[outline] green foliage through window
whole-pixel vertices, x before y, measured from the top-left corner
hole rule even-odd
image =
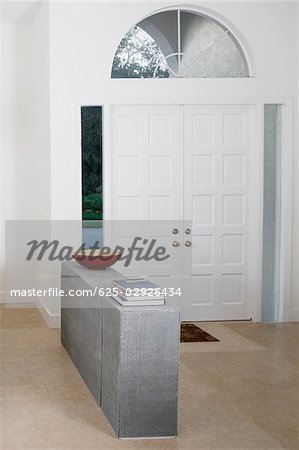
[[[90,107],[81,107],[81,122],[82,144],[82,220],[97,220],[102,219],[102,211],[103,207],[102,200],[102,107],[94,106]]]
[[[169,73],[164,56],[161,50],[151,36],[139,27],[134,25],[126,34],[120,43],[114,58],[112,69],[112,78],[153,78],[154,76],[158,78],[169,78]]]

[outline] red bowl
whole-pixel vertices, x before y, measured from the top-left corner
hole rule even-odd
[[[89,255],[90,251],[86,250],[85,252],[81,253],[74,254],[73,257],[79,264],[89,269],[96,270],[103,270],[117,262],[121,258],[121,253],[104,255],[105,256],[94,253],[94,256]]]

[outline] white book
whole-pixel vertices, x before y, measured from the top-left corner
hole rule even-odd
[[[145,301],[143,300],[135,301],[137,300],[132,301],[124,299],[123,299],[119,296],[112,296],[113,299],[123,306],[129,307],[130,306],[164,306],[165,304],[164,300],[156,300],[156,299],[148,301],[146,299]]]
[[[137,295],[127,296],[124,291],[119,290],[118,292],[118,296],[122,298],[122,300],[133,301],[142,301],[161,300],[165,300],[165,296],[161,294],[162,295],[143,295],[139,294]]]
[[[143,278],[126,278],[128,279],[113,280],[114,285],[123,289],[123,290],[130,289],[132,290],[136,289],[140,289],[151,290],[161,289],[159,286]]]

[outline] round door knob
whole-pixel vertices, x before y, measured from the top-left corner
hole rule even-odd
[[[189,234],[187,235],[191,234],[191,229],[190,228],[186,228],[185,233],[185,234]]]
[[[186,247],[191,247],[192,246],[192,242],[190,241],[186,241],[185,244]]]
[[[178,234],[179,230],[176,228],[175,227],[172,231],[173,234]]]
[[[179,247],[179,242],[177,241],[173,241],[172,245],[174,246],[172,247]]]

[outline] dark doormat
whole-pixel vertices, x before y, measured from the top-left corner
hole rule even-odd
[[[203,330],[195,325],[194,324],[182,323],[181,326],[181,331],[180,342],[219,342],[219,340]]]

